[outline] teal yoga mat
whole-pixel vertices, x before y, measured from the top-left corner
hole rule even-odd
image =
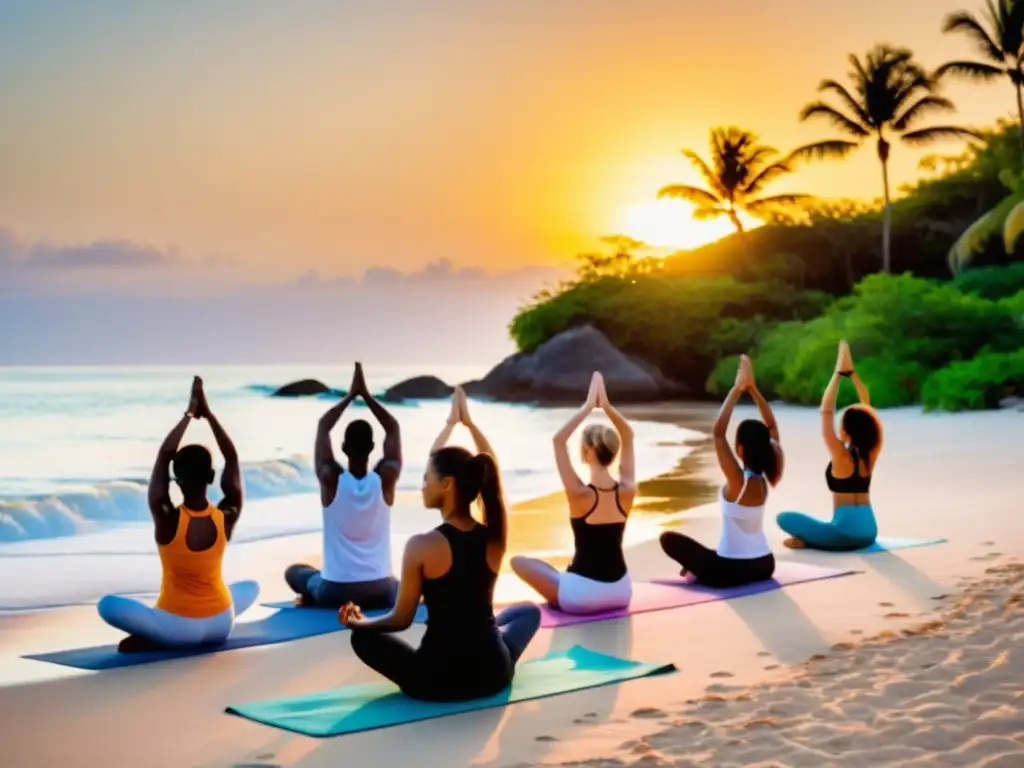
[[[857,553],[874,553],[901,549],[921,547],[944,543],[948,540],[944,538],[918,539],[891,537],[879,537],[876,542],[868,547],[856,550]]]
[[[326,737],[386,727],[495,707],[675,671],[675,665],[638,662],[597,653],[580,646],[573,646],[570,650],[554,652],[542,658],[520,663],[511,687],[500,694],[484,699],[463,702],[437,703],[417,701],[404,695],[392,683],[374,683],[350,686],[309,694],[228,707],[226,712],[278,728],[314,737]]]

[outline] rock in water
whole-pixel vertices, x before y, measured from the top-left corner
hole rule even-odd
[[[415,377],[402,381],[386,390],[381,399],[387,402],[397,403],[406,400],[418,400],[441,399],[450,397],[455,388],[435,376],[424,375]]]
[[[585,400],[593,372],[600,371],[603,375],[610,398],[619,402],[642,402],[677,397],[683,394],[680,386],[668,379],[655,367],[621,352],[599,331],[591,326],[582,326],[561,333],[551,338],[532,353],[517,353],[507,358],[493,369],[480,381],[468,382],[464,386],[468,394],[515,402],[534,402],[556,404]]]
[[[275,391],[272,396],[281,397],[290,397],[318,395],[332,392],[333,390],[325,384],[315,379],[305,379],[286,384]]]

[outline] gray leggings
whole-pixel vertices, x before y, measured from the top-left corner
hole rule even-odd
[[[307,564],[291,565],[285,572],[285,579],[291,589],[303,599],[303,605],[332,608],[338,608],[350,602],[354,603],[364,610],[374,610],[389,609],[393,606],[397,593],[398,582],[393,577],[361,582],[335,582],[324,579],[320,571]]]

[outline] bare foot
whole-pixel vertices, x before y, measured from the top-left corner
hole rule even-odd
[[[129,635],[122,640],[118,645],[118,651],[123,653],[142,652],[156,650],[160,649],[157,645],[148,639],[144,637],[133,635]]]
[[[786,547],[793,549],[801,549],[806,548],[806,544],[801,540],[795,537],[790,537],[785,539],[783,543]]]
[[[696,576],[687,570],[683,569],[680,573],[681,579],[684,584],[695,584],[697,580]]]

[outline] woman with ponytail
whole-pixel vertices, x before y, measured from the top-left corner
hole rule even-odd
[[[340,622],[352,629],[351,644],[361,661],[398,685],[408,697],[431,701],[459,701],[492,696],[512,683],[516,663],[541,624],[540,608],[532,604],[513,605],[494,617],[493,591],[506,549],[507,521],[499,474],[490,444],[470,418],[465,393],[457,387],[448,421],[432,447],[422,490],[424,506],[441,512],[443,523],[433,531],[412,537],[406,547],[395,607],[380,618],[365,618],[358,606],[348,603],[339,613]],[[427,628],[418,649],[389,634],[410,627],[422,597],[428,612]],[[454,427],[461,422],[471,433],[478,453],[474,455],[462,448],[446,445]],[[483,524],[474,520],[470,508],[479,497],[483,507]]]
[[[610,404],[601,373],[594,373],[586,403],[553,438],[556,462],[566,493],[575,547],[574,557],[564,574],[544,561],[522,556],[512,557],[511,564],[513,571],[553,606],[572,614],[590,614],[626,607],[632,598],[632,585],[622,550],[625,525],[635,497],[635,467],[633,431],[625,417]],[[568,450],[568,439],[596,407],[604,410],[615,429],[596,423],[583,429],[581,444],[582,459],[589,469],[589,483],[585,484],[575,472]],[[619,480],[611,475],[610,466],[618,454],[619,458]]]
[[[735,383],[723,404],[713,427],[713,436],[718,461],[726,479],[720,495],[722,511],[722,531],[717,550],[711,550],[684,534],[669,531],[662,534],[660,540],[664,552],[681,566],[685,581],[717,588],[736,587],[773,578],[775,560],[763,530],[763,517],[769,486],[774,487],[781,479],[783,456],[779,441],[779,432],[770,406],[757,388],[749,358],[745,354],[740,361]],[[759,410],[761,420],[746,420],[737,425],[735,454],[727,438],[727,429],[734,407],[744,392],[749,392]]]
[[[874,543],[877,536],[877,525],[871,504],[869,493],[873,471],[882,447],[882,427],[876,413],[870,406],[868,390],[855,371],[848,343],[842,340],[839,346],[836,368],[823,396],[821,407],[821,422],[824,440],[831,457],[825,473],[826,483],[833,496],[833,516],[831,521],[825,522],[797,512],[783,512],[777,516],[778,526],[790,536],[784,543],[791,548],[811,548],[828,551],[853,551],[867,547]],[[837,395],[842,378],[849,378],[856,388],[860,403],[849,406],[842,412],[838,436],[835,427],[835,410]]]

